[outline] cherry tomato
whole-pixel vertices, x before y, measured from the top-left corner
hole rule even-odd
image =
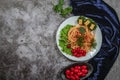
[[[77,75],[80,76],[82,75],[82,72],[78,72]]]
[[[70,70],[73,71],[74,71],[74,70],[73,66]]]
[[[72,78],[70,79],[75,80],[75,77],[73,76],[70,77]]]
[[[73,75],[75,73],[71,71],[70,74]]]
[[[85,56],[86,54],[87,53],[82,53],[82,56]]]
[[[87,75],[83,73],[81,76],[84,77]]]
[[[78,69],[78,66],[73,67],[76,69]]]
[[[87,67],[88,66],[84,65],[83,64],[82,69],[87,69]]]
[[[74,76],[76,77],[74,78],[79,79],[79,76],[77,75]]]
[[[76,50],[72,49],[71,52],[74,53],[75,51]]]
[[[78,69],[75,69],[74,72],[77,73],[78,71]]]
[[[88,71],[86,68],[84,71],[85,74],[89,72]]]
[[[78,65],[78,69],[81,69],[80,65],[79,67]]]
[[[85,71],[85,69],[80,70],[82,71],[83,74]]]
[[[80,70],[78,70],[78,73],[82,71]]]
[[[66,70],[65,74],[66,72],[66,74],[70,74],[70,70]]]
[[[66,78],[70,79],[71,78],[68,74],[66,77]]]
[[[69,44],[68,43],[67,48],[71,48],[71,45]]]
[[[72,54],[75,56],[77,56],[77,53]]]

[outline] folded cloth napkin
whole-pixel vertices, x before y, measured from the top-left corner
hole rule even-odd
[[[93,19],[99,26],[102,32],[102,36],[103,40],[102,41],[102,45],[100,50],[96,56],[92,59],[88,62],[93,65],[94,70],[92,74],[86,79],[84,80],[104,80],[105,77],[109,71],[116,59],[119,53],[120,41],[120,23],[117,16],[116,12],[108,5],[103,1],[101,0],[69,0],[71,1],[71,5],[73,8],[73,14],[76,15],[81,15],[86,16]]]

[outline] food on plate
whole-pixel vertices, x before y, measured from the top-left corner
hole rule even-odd
[[[95,35],[94,30],[95,30],[97,26],[96,24],[92,19],[84,17],[85,16],[80,16],[77,20],[77,24],[75,25],[69,25],[69,24],[64,27],[60,32],[59,46],[61,47],[62,51],[66,53],[67,54],[77,57],[81,57],[86,55],[87,53],[87,52],[91,51],[91,49],[96,47],[97,44],[96,43]]]

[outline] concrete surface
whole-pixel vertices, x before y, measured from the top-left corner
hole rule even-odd
[[[73,63],[61,55],[56,46],[55,39],[55,34],[58,27],[61,22],[65,20],[65,18],[61,18],[58,14],[54,13],[52,9],[52,0],[0,0],[0,80],[58,80],[57,74],[59,73],[60,69],[67,65]],[[120,75],[120,56],[118,56],[118,58],[115,63],[105,80],[120,80],[119,73]],[[120,4],[119,0],[105,0],[106,4],[107,3],[115,9],[120,19],[120,10],[119,6]],[[65,0],[67,6],[68,2],[69,1]],[[69,17],[72,16],[71,14]]]

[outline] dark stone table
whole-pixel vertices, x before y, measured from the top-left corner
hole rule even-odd
[[[59,51],[56,45],[56,42],[55,37],[57,29],[62,21],[63,21],[67,18],[63,18],[59,15],[53,12],[52,7],[53,7],[52,2],[54,0],[0,0],[0,80],[60,80],[59,75],[60,70],[66,66],[74,62],[70,61],[63,56]],[[119,76],[120,72],[120,55],[112,68],[109,74],[107,75],[106,80],[119,80],[120,78]],[[115,9],[118,14],[120,14],[120,10],[119,6],[120,4],[119,0],[104,0],[109,4]],[[65,0],[65,5],[69,5],[69,0]],[[68,17],[69,17],[73,15],[69,15]]]

